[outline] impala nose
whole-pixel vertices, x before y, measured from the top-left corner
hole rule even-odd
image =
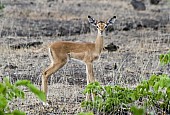
[[[105,32],[102,30],[99,32],[102,34]]]

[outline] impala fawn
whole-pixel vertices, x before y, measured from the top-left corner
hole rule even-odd
[[[60,41],[52,43],[49,47],[49,55],[51,62],[50,66],[44,71],[43,70],[42,81],[42,89],[45,93],[47,97],[47,82],[50,75],[56,72],[66,64],[68,59],[73,58],[81,61],[85,63],[86,67],[87,80],[87,84],[88,84],[95,81],[95,79],[93,71],[93,61],[98,59],[103,49],[104,40],[103,39],[103,34],[106,28],[114,23],[116,19],[116,16],[113,16],[112,18],[105,22],[103,21],[98,21],[93,18],[90,16],[88,16],[88,20],[91,24],[97,28],[98,32],[96,39],[94,43],[88,42],[80,42],[64,41]],[[90,95],[86,95],[86,99],[88,99]]]

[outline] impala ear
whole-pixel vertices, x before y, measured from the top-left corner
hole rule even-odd
[[[93,18],[90,16],[88,16],[88,20],[92,25],[96,26],[97,25],[97,21]]]
[[[106,26],[111,25],[115,22],[116,18],[116,16],[113,16],[112,18],[108,20],[106,24],[108,25]]]

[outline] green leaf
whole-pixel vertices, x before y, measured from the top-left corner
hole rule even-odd
[[[29,90],[33,93],[41,100],[45,102],[46,101],[46,97],[44,92],[41,91],[32,84],[28,84],[28,86]]]
[[[82,103],[81,101],[81,107],[86,107],[87,105],[87,101],[83,101]]]
[[[170,87],[170,78],[168,76],[168,78],[164,80],[163,85],[163,87]]]
[[[166,91],[167,95],[170,101],[170,87],[168,87]]]
[[[149,90],[149,85],[148,81],[145,85],[147,93]]]
[[[20,98],[24,99],[25,95],[23,91],[17,88],[16,87],[13,91],[15,92],[15,96],[19,97]]]
[[[9,81],[9,77],[5,77],[4,80],[5,85],[9,87],[11,87],[11,85]]]
[[[130,94],[129,97],[130,97],[132,101],[136,101],[138,98],[138,96],[136,92],[134,92]]]
[[[93,83],[89,83],[86,87],[83,93],[88,93],[88,94],[92,93],[96,93],[95,94],[99,92],[103,89],[101,85],[100,86],[99,82],[91,82]]]
[[[110,86],[105,86],[106,93],[109,95],[113,94],[112,89],[112,87]]]
[[[26,115],[25,112],[17,110],[15,110],[11,113],[14,115]]]
[[[2,93],[5,89],[5,87],[3,83],[0,83],[0,93]]]
[[[98,82],[93,82],[95,83],[91,83],[94,84],[96,86],[100,86],[100,83]]]
[[[3,111],[1,109],[0,111],[0,115],[5,115]]]
[[[148,81],[150,86],[154,86],[155,82],[160,78],[156,75],[152,75]]]
[[[14,85],[17,86],[26,86],[31,83],[29,82],[31,81],[25,80],[19,80],[17,81],[16,81]]]
[[[0,95],[0,108],[4,109],[4,107],[5,109],[8,103],[7,99],[2,95]]]
[[[9,92],[8,93],[8,98],[7,99],[11,101],[15,96],[15,93],[11,91]],[[7,97],[7,96],[6,95],[6,97]]]
[[[155,97],[157,101],[161,99],[162,99],[162,92],[158,92],[156,95],[156,97]]]
[[[159,86],[159,82],[158,83],[157,81],[153,87],[155,92],[158,92]]]
[[[92,93],[92,89],[93,89],[92,83],[91,83],[87,85],[84,91],[85,95],[87,92],[88,94]]]
[[[166,53],[168,54],[162,54],[159,56],[160,62],[160,63],[164,65],[170,63],[170,52]]]
[[[133,106],[129,109],[132,111],[133,115],[144,115],[144,109],[142,108],[138,108],[135,106]]]
[[[158,81],[161,88],[169,87],[170,85],[170,77],[169,79],[168,75],[164,74],[160,75],[159,76],[160,80]]]

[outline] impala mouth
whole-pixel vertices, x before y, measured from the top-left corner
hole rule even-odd
[[[103,35],[104,33],[103,29],[102,32],[100,29],[100,34]]]

